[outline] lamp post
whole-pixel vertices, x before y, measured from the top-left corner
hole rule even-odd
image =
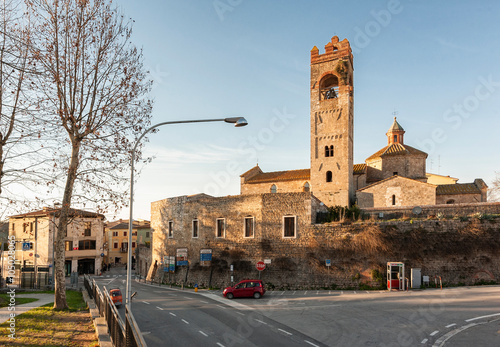
[[[130,313],[131,279],[132,255],[132,246],[133,212],[133,197],[134,175],[134,171],[135,153],[138,146],[143,137],[152,130],[164,125],[176,124],[191,123],[214,122],[224,122],[233,124],[237,127],[245,126],[248,124],[245,118],[241,117],[233,117],[229,118],[213,119],[191,120],[162,122],[152,126],[143,132],[141,136],[137,140],[132,151],[131,162],[130,194],[129,211],[129,222],[128,245],[127,275],[126,290],[126,308]],[[147,276],[147,268],[146,270],[146,278]]]

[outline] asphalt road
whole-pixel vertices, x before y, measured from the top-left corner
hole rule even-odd
[[[228,300],[223,298],[220,291],[199,291],[172,289],[162,286],[133,282],[132,287],[139,294],[132,300],[132,310],[148,346],[182,346],[186,345],[229,346],[430,346],[439,347],[500,346],[500,286],[462,287],[442,290],[430,289],[422,291],[397,292],[377,291],[303,291],[269,292],[261,299],[240,299]],[[108,287],[119,286],[125,295],[125,277],[121,275],[110,275],[110,277],[100,277],[97,282]],[[124,307],[118,310],[124,315]]]

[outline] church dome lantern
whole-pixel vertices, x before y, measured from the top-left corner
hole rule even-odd
[[[403,139],[405,132],[405,131],[402,126],[398,123],[396,117],[394,117],[394,121],[391,127],[386,134],[388,138],[388,145],[394,144],[397,143],[403,145],[404,143]]]

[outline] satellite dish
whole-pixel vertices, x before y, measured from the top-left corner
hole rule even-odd
[[[418,215],[422,213],[422,208],[419,206],[417,206],[413,208],[412,211],[413,214]]]

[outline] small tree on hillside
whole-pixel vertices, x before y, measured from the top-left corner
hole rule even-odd
[[[500,201],[500,172],[495,172],[495,177],[490,186],[488,192],[488,200],[495,201]]]
[[[27,0],[28,9],[36,26],[33,37],[33,53],[39,71],[43,71],[36,84],[40,97],[39,110],[44,113],[46,124],[60,129],[60,135],[54,139],[61,147],[60,157],[55,160],[53,166],[56,172],[64,172],[65,182],[56,238],[55,285],[55,309],[66,309],[64,262],[65,258],[64,239],[66,235],[70,208],[73,202],[90,203],[99,213],[126,205],[130,160],[130,151],[134,141],[150,122],[151,102],[145,98],[151,87],[142,65],[142,52],[136,49],[130,41],[131,33],[131,22],[125,20],[109,0],[52,0]]]

